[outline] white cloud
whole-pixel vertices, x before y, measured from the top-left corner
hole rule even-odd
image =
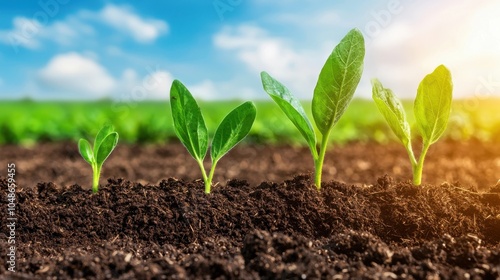
[[[83,38],[88,38],[96,33],[94,28],[77,17],[69,17],[63,21],[57,21],[52,24],[47,26],[42,33],[42,37],[55,42],[61,45],[67,46],[77,44]]]
[[[218,96],[220,99],[220,95],[218,95],[218,90],[217,92],[216,86],[213,81],[207,79],[198,84],[188,87],[191,93],[197,98],[204,100],[212,100],[217,98]]]
[[[39,47],[40,43],[38,38],[43,27],[38,21],[29,19],[24,17],[15,17],[13,20],[13,28],[10,30],[0,30],[0,42],[10,45],[14,47],[21,46],[25,48],[32,49]]]
[[[292,48],[290,43],[280,38],[270,36],[266,31],[258,27],[249,25],[242,25],[235,27],[224,27],[221,32],[217,33],[214,37],[214,43],[216,47],[223,50],[235,52],[237,58],[244,63],[255,73],[266,71],[285,84],[300,97],[310,97],[322,64],[329,54],[327,50],[314,50],[314,52],[304,51],[299,51]]]
[[[162,69],[147,69],[149,73],[141,77],[133,68],[126,68],[118,79],[109,74],[107,70],[97,62],[97,58],[91,52],[87,55],[72,52],[57,55],[50,60],[47,65],[37,72],[37,83],[32,86],[30,91],[35,93],[33,97],[40,98],[77,99],[75,100],[88,99],[95,99],[111,97],[121,102],[138,102],[146,100],[167,100],[169,97],[170,88],[174,79],[171,73]],[[193,87],[202,94],[210,94],[210,88],[207,83],[203,83],[198,87]]]
[[[405,98],[414,98],[419,82],[438,65],[445,64],[452,72],[454,83],[454,97],[477,96],[500,96],[500,33],[498,32],[500,7],[500,2],[492,0],[484,1],[480,4],[471,0],[457,2],[452,0],[434,1],[404,1],[392,0],[369,6],[375,9],[362,12],[359,18],[345,18],[345,11],[310,9],[296,16],[294,12],[276,12],[262,16],[266,23],[282,24],[276,32],[281,32],[280,27],[287,33],[292,27],[296,34],[286,39],[281,38],[258,26],[246,24],[222,28],[214,37],[214,45],[248,67],[253,74],[265,70],[282,82],[301,98],[310,98],[319,72],[326,58],[336,43],[328,40],[334,39],[339,40],[343,34],[336,34],[336,30],[350,28],[343,25],[347,21],[353,26],[359,26],[365,32],[366,48],[365,71],[356,94],[357,97],[371,98],[371,90],[370,79],[377,77],[387,86],[393,89],[398,96]],[[367,24],[378,23],[380,27],[377,34],[370,33],[366,28]],[[280,5],[284,3],[267,2],[261,1],[262,5]],[[284,2],[299,3],[291,0]],[[311,18],[309,22],[304,18]]]
[[[262,91],[255,91],[249,84],[248,86],[248,82],[237,77],[230,80],[220,81],[215,81],[208,79],[202,80],[201,82],[189,84],[186,85],[190,91],[196,99],[205,100],[245,100],[259,98],[259,94]]]
[[[172,74],[166,71],[158,71],[147,76],[143,80],[143,85],[145,89],[149,91],[150,95],[149,99],[168,99],[171,85],[174,80]]]
[[[260,86],[257,83],[257,90],[254,83],[249,83],[248,80],[240,77],[235,77],[234,79],[222,82],[214,83],[214,90],[213,97],[208,97],[208,99],[240,99],[242,100],[267,98],[267,95],[264,94]],[[252,82],[258,81],[258,75],[256,75]]]
[[[130,35],[137,41],[142,43],[146,43],[154,41],[161,35],[168,32],[168,26],[165,21],[154,19],[148,19],[142,18],[133,12],[132,10],[125,7],[108,4],[99,12],[99,18],[107,24]]]
[[[46,40],[54,42],[60,45],[69,45],[74,44],[76,40],[83,36],[87,36],[94,33],[94,29],[90,26],[73,17],[69,17],[66,21],[56,21],[51,24],[45,25],[36,20],[25,18],[27,17],[15,17],[13,20],[13,28],[9,30],[0,30],[0,42],[10,45],[17,51],[19,47],[30,49],[36,49],[42,46],[42,41]]]
[[[130,9],[123,6],[116,6],[109,3],[99,11],[81,11],[73,15],[67,16],[64,20],[54,21],[48,21],[43,24],[35,19],[18,16],[12,20],[12,29],[0,30],[0,43],[11,45],[17,52],[20,47],[30,49],[36,49],[41,47],[44,41],[54,42],[60,45],[67,46],[78,44],[84,38],[88,38],[95,35],[96,22],[100,22],[124,33],[141,43],[147,43],[152,42],[162,35],[168,32],[168,24],[162,20],[143,18],[136,14]]]
[[[135,70],[131,68],[128,68],[123,71],[122,78],[121,80],[123,85],[129,88],[131,88],[136,85],[137,85],[138,81],[138,76]]]
[[[161,69],[157,69],[140,78],[136,71],[130,68],[124,71],[118,88],[115,92],[115,98],[122,101],[129,102],[136,102],[146,100],[165,100],[169,98],[170,87],[174,79],[171,73]]]
[[[425,75],[431,72],[440,64],[444,64],[451,70],[454,83],[454,97],[473,96],[476,92],[483,95],[487,94],[491,96],[500,94],[500,36],[497,29],[500,23],[497,15],[500,11],[500,4],[496,1],[484,1],[479,5],[472,1],[459,2],[447,0],[440,2],[425,1],[413,4],[411,9],[405,8],[400,16],[394,17],[388,26],[380,30],[379,34],[367,43],[366,73],[371,77],[378,77],[386,86],[391,87],[398,96],[409,98],[414,98],[419,83]],[[362,96],[369,97],[371,92],[366,92]]]
[[[116,87],[116,82],[112,76],[110,76],[106,69],[95,61],[89,58],[83,56],[77,53],[71,52],[57,55],[51,59],[45,67],[38,72],[38,80],[41,85],[62,95],[61,97],[82,99],[108,97]]]
[[[132,69],[126,69],[123,73],[120,82],[119,88],[116,90],[115,99],[125,102],[136,102],[146,100],[169,100],[170,92],[171,85],[174,79],[173,75],[168,71],[160,69],[148,69],[149,73],[143,77],[139,77],[136,71]],[[244,98],[245,99],[257,97],[255,91],[250,88],[244,86],[240,80],[234,80],[219,82],[215,82],[209,79],[205,79],[194,83],[184,83],[195,98],[201,100],[209,100],[232,99]]]

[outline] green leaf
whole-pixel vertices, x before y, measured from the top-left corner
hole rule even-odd
[[[114,132],[114,128],[112,125],[108,124],[107,124],[103,126],[96,136],[94,143],[94,155],[97,155],[97,152],[104,138],[106,137],[113,132]]]
[[[285,86],[276,80],[267,73],[262,71],[261,78],[264,89],[276,103],[297,128],[305,139],[312,150],[316,150],[316,136],[313,128],[299,100],[295,98]]]
[[[179,81],[175,80],[172,85],[170,93],[170,99],[172,115],[176,134],[180,140],[194,158],[199,161],[203,161],[208,149],[208,132],[200,109],[196,101],[187,88]]]
[[[320,132],[324,135],[328,134],[331,129],[337,122],[345,111],[352,98],[361,78],[363,70],[363,63],[365,52],[364,39],[362,34],[358,29],[353,29],[347,34],[335,48],[327,60],[320,73],[318,81],[314,91],[312,106],[313,117]]]
[[[372,96],[379,110],[385,118],[391,128],[396,135],[406,147],[410,142],[411,137],[411,133],[410,126],[406,119],[406,115],[403,107],[401,103],[395,96],[392,90],[383,87],[383,85],[377,79],[373,79],[372,82],[373,90],[373,94]]]
[[[251,102],[245,102],[230,112],[222,121],[215,133],[212,145],[211,152],[212,162],[216,162],[229,151],[248,134],[252,126],[256,116],[256,110],[255,105]]]
[[[445,66],[440,65],[430,74],[425,77],[418,87],[417,95],[414,106],[414,110],[418,128],[421,132],[424,143],[429,144],[429,145],[435,143],[443,133],[446,128],[451,110],[452,96],[453,87],[451,73]]]
[[[87,162],[92,165],[94,160],[94,157],[91,145],[88,141],[84,139],[80,139],[78,143],[78,146],[79,152],[86,162]]]
[[[112,132],[103,139],[102,140],[96,155],[96,162],[99,167],[100,167],[109,156],[117,145],[119,136],[117,132]]]

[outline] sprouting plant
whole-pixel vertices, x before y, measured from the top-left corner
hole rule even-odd
[[[115,132],[112,125],[105,125],[97,134],[95,139],[93,149],[89,142],[84,139],[80,139],[78,143],[79,152],[86,162],[87,162],[91,165],[93,172],[93,181],[92,190],[95,194],[98,191],[99,181],[101,171],[103,163],[109,156],[117,145],[119,136],[117,132]]]
[[[412,165],[413,177],[413,182],[416,186],[421,184],[423,166],[425,157],[430,145],[436,142],[444,132],[446,128],[451,110],[452,94],[453,87],[451,73],[445,66],[441,65],[435,69],[433,73],[429,74],[423,79],[418,88],[416,98],[414,104],[414,110],[417,126],[422,137],[423,143],[422,150],[418,162],[412,150],[410,125],[408,124],[403,106],[390,89],[384,88],[380,82],[376,79],[372,80],[373,90],[373,98],[378,108],[383,115],[393,131],[406,148]]]
[[[211,156],[212,164],[208,177],[203,164],[208,148],[209,138],[206,125],[199,106],[194,98],[187,88],[180,81],[175,80],[172,85],[170,93],[170,101],[175,133],[191,155],[197,162],[201,170],[205,186],[205,192],[210,194],[212,180],[218,161],[248,134],[252,126],[256,116],[256,110],[255,105],[251,102],[246,102],[231,111],[222,121],[215,132],[211,147]]]
[[[352,29],[334,49],[328,58],[320,73],[314,92],[312,103],[312,114],[317,127],[322,137],[318,151],[316,134],[299,100],[295,98],[285,86],[265,72],[260,73],[264,89],[276,103],[297,128],[305,139],[311,151],[315,166],[315,184],[318,190],[321,190],[322,170],[329,137],[332,129],[346,110],[352,98],[362,76],[365,51],[363,34],[357,29]]]

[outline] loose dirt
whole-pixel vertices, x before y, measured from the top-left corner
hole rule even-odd
[[[360,279],[496,279],[500,277],[500,185],[495,186],[498,179],[500,151],[497,146],[472,142],[462,143],[444,142],[432,148],[428,158],[423,181],[431,183],[417,188],[407,180],[411,175],[404,151],[399,146],[357,143],[335,148],[327,157],[325,169],[325,183],[321,192],[316,192],[309,173],[312,165],[308,151],[303,148],[254,146],[241,147],[222,159],[217,180],[221,181],[209,196],[203,193],[203,183],[198,180],[199,172],[181,146],[121,146],[108,160],[99,193],[93,195],[88,187],[90,167],[83,163],[72,144],[43,144],[34,149],[2,146],[0,164],[14,162],[17,166],[17,271],[14,275],[6,272],[7,229],[4,225],[0,230],[0,278],[5,279]],[[1,211],[7,210],[6,199],[1,199]],[[0,181],[1,190],[7,189],[4,176]],[[6,224],[6,215],[2,215],[2,225]],[[330,181],[333,177],[346,182]]]
[[[441,141],[431,147],[425,161],[423,181],[430,184],[440,184],[444,182],[459,182],[465,186],[473,186],[483,190],[495,184],[500,177],[500,146],[496,143],[486,143],[475,141],[463,142]],[[34,187],[40,182],[52,182],[59,186],[69,186],[76,184],[89,188],[93,179],[91,168],[78,153],[76,143],[49,143],[27,148],[15,146],[0,146],[0,168],[11,162],[16,163],[18,184],[24,187]],[[157,184],[163,179],[173,177],[189,181],[202,177],[197,164],[181,144],[151,145],[132,145],[120,144],[104,164],[102,178],[102,183],[106,183],[106,178],[122,178],[143,184]],[[371,184],[377,178],[387,174],[399,181],[409,180],[412,176],[410,163],[405,150],[400,144],[353,143],[342,146],[331,145],[326,155],[323,175],[324,181],[334,180],[357,185]],[[298,174],[313,173],[313,161],[309,150],[305,147],[281,146],[239,145],[222,159],[218,164],[214,180],[223,184],[230,179],[246,180],[253,186],[265,181],[281,182]],[[0,175],[6,174],[6,168],[0,170]],[[209,158],[207,154],[206,167],[209,168]]]

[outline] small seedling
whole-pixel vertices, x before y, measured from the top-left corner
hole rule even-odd
[[[109,125],[105,125],[98,133],[95,139],[93,149],[89,142],[84,139],[80,139],[78,143],[79,152],[86,162],[87,162],[91,165],[93,172],[93,181],[92,190],[95,194],[98,191],[99,181],[101,171],[103,163],[109,156],[117,145],[119,136],[117,132],[115,132],[113,126]]]
[[[194,98],[187,88],[180,81],[175,80],[172,85],[170,93],[170,101],[175,133],[182,143],[197,162],[201,170],[205,186],[205,192],[210,194],[212,181],[216,166],[219,160],[245,137],[249,132],[252,126],[256,116],[256,110],[255,105],[251,102],[246,102],[231,111],[222,121],[218,127],[212,140],[211,155],[212,165],[208,177],[203,164],[204,159],[208,150],[208,145],[209,139],[206,125],[199,106]]]
[[[451,73],[445,66],[441,65],[435,69],[433,73],[429,74],[423,79],[418,88],[416,98],[414,104],[414,110],[417,126],[421,134],[423,142],[422,150],[418,162],[413,152],[411,141],[411,133],[410,126],[407,121],[404,109],[401,103],[395,96],[391,90],[383,87],[381,83],[376,79],[372,80],[373,90],[373,98],[378,108],[395,134],[403,144],[407,151],[412,165],[413,177],[413,183],[417,186],[421,184],[423,166],[425,157],[430,145],[436,142],[444,132],[446,128],[451,110],[452,94],[453,87]]]
[[[321,70],[314,92],[312,103],[312,114],[317,127],[322,137],[318,152],[316,134],[299,100],[295,98],[285,86],[265,72],[260,73],[264,89],[276,103],[297,128],[305,139],[311,151],[315,166],[315,182],[317,189],[321,190],[322,170],[329,136],[332,129],[346,110],[352,98],[362,76],[365,51],[363,34],[358,29],[352,29],[334,49]]]

